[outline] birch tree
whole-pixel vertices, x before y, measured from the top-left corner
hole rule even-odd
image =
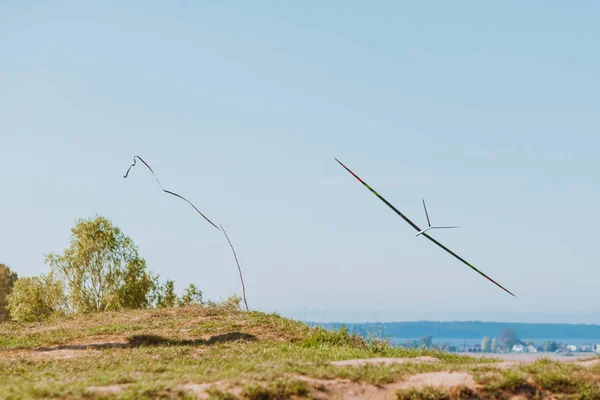
[[[66,282],[68,304],[72,312],[99,312],[124,308],[142,308],[150,305],[149,296],[154,284],[154,280],[146,268],[145,260],[140,258],[134,242],[109,220],[101,216],[89,219],[78,219],[75,226],[71,229],[72,235],[70,246],[60,254],[51,253],[47,256],[46,263]]]

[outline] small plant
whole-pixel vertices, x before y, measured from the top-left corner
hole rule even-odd
[[[426,386],[426,387],[418,389],[414,388],[396,391],[397,400],[448,400],[450,399],[449,395],[439,388],[430,386]]]
[[[241,310],[241,304],[242,298],[235,294],[226,299],[219,301],[212,301],[210,300],[206,302],[206,307],[217,309],[221,311],[237,311]]]
[[[502,390],[506,390],[511,392],[515,392],[520,389],[527,389],[531,386],[527,383],[526,376],[522,372],[518,370],[508,369],[509,370],[502,371],[500,381],[497,387]]]
[[[207,399],[210,400],[237,400],[238,398],[234,394],[227,392],[222,391],[218,389],[212,388],[211,388],[206,391],[208,396]]]
[[[375,353],[381,353],[386,351],[390,349],[391,347],[390,342],[387,340],[375,337],[371,337],[367,340],[366,344],[369,350],[373,351]]]
[[[282,379],[271,382],[269,385],[265,386],[254,384],[247,385],[242,392],[242,398],[249,400],[272,400],[285,398],[289,398],[293,396],[304,397],[309,394],[310,390],[307,384],[303,381],[292,379]]]
[[[542,389],[560,393],[577,393],[579,386],[579,380],[575,374],[568,374],[562,371],[555,369],[550,369],[540,373],[535,376],[535,381]]]
[[[203,295],[201,291],[191,282],[185,290],[183,295],[179,301],[179,306],[186,306],[192,304],[203,304]]]
[[[343,323],[339,330],[340,331],[331,331],[319,326],[313,327],[307,337],[303,340],[301,344],[306,347],[338,346],[351,346],[366,347],[364,340],[358,335],[349,334],[348,330]]]
[[[239,295],[234,294],[225,299],[221,304],[221,306],[224,310],[235,311],[241,310],[241,303],[242,299]]]

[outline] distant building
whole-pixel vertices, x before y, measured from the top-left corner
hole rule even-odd
[[[577,351],[577,346],[575,345],[567,345],[566,348],[568,351],[575,352]]]
[[[527,352],[532,352],[534,353],[538,351],[537,347],[533,345],[528,345],[527,348]]]
[[[596,344],[598,345],[595,345],[595,351],[598,353],[600,353],[600,344]]]
[[[525,351],[525,349],[522,344],[517,344],[512,347],[512,352],[514,352],[521,353]]]

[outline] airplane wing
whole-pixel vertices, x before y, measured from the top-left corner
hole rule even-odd
[[[410,225],[419,233],[422,229],[420,228],[373,189],[365,182],[341,162],[336,157],[335,160],[360,182],[375,195]],[[514,297],[516,297],[514,294],[495,281],[484,273],[472,265],[426,233],[422,233],[422,235],[463,263]]]
[[[429,217],[426,206],[423,198],[422,200],[425,212],[427,218],[428,226],[431,227],[431,225]]]

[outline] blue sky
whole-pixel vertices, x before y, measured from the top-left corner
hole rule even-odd
[[[134,240],[153,271],[176,282],[179,289],[193,281],[212,299],[240,292],[237,271],[225,239],[182,201],[161,193],[149,173],[138,167],[126,181],[121,177],[135,155],[140,155],[154,167],[165,187],[188,197],[210,218],[226,227],[240,256],[251,308],[279,312],[299,319],[362,321],[446,319],[600,323],[600,257],[597,251],[600,162],[599,157],[600,54],[596,51],[600,5],[595,2],[379,2],[374,5],[356,1],[304,2],[59,2],[5,2],[0,7],[0,183],[3,188],[0,215],[0,259],[23,276],[47,272],[43,255],[67,247],[74,219],[100,214],[109,218]],[[425,197],[433,223],[462,225],[459,230],[434,232],[435,237],[516,294],[514,299],[423,238],[415,238],[413,230],[334,162],[339,158],[418,224],[426,223],[420,200]]]

